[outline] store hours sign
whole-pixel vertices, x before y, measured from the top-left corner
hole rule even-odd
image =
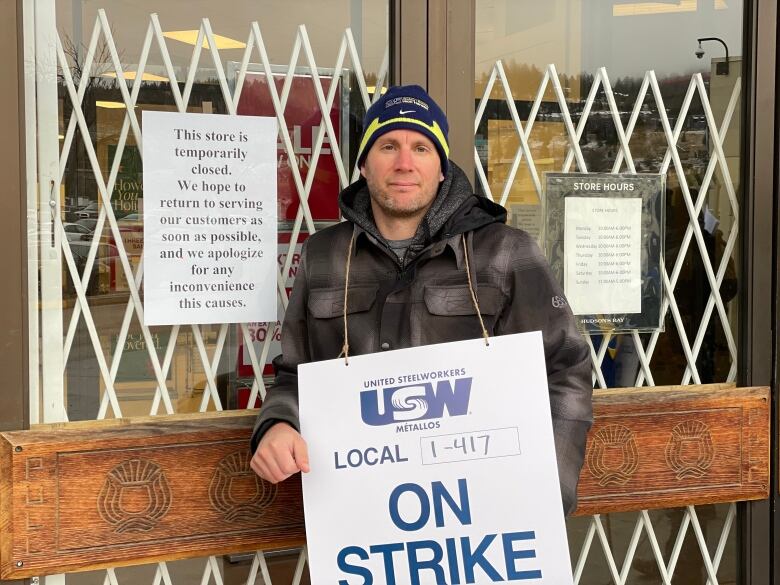
[[[343,585],[530,582],[554,585],[571,584],[572,578],[558,478],[541,332],[492,337],[488,346],[480,339],[350,357],[348,367],[343,358],[299,365],[300,429],[308,444],[311,471],[302,478],[311,582]]]
[[[576,173],[547,173],[545,205],[545,249],[553,271],[564,289],[565,294],[581,329],[592,334],[605,331],[652,330],[661,327],[662,269],[665,187],[663,175],[623,175]]]

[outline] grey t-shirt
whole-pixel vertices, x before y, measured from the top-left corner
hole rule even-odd
[[[400,262],[403,264],[405,255],[408,248],[412,242],[413,238],[407,238],[409,239],[397,240],[386,240],[389,246],[398,257]]]

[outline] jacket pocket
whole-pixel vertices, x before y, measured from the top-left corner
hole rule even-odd
[[[343,315],[344,303],[344,287],[339,288],[315,289],[310,291],[308,307],[313,317],[324,319],[337,317]],[[369,311],[376,300],[378,286],[374,285],[364,286],[350,286],[348,292],[348,314]]]
[[[468,285],[456,285],[442,286],[430,285],[425,287],[424,296],[425,303],[429,313],[439,316],[452,316],[477,315]],[[500,312],[503,296],[499,288],[489,285],[480,285],[477,290],[478,304],[482,315],[496,315]]]

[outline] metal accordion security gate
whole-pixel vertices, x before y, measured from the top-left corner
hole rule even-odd
[[[246,23],[241,57],[228,64],[220,53],[220,40],[207,17],[199,21],[188,62],[175,63],[168,48],[173,41],[157,14],[148,15],[130,75],[122,47],[117,47],[110,11],[99,10],[85,46],[73,48],[58,32],[54,1],[34,2],[34,17],[26,47],[33,58],[36,88],[35,127],[27,130],[37,136],[38,200],[28,209],[32,224],[29,243],[38,250],[40,280],[31,279],[31,310],[40,310],[41,385],[30,399],[34,422],[65,422],[73,381],[67,374],[74,363],[75,342],[80,335],[94,365],[96,418],[119,418],[139,407],[128,392],[118,390],[130,351],[145,364],[150,391],[142,403],[148,415],[173,414],[183,408],[202,412],[240,406],[226,403],[219,374],[236,360],[230,349],[231,340],[243,348],[242,365],[252,372],[245,380],[243,406],[252,406],[265,392],[264,372],[278,328],[267,326],[261,341],[251,324],[154,328],[144,325],[142,297],[144,270],[138,252],[138,218],[117,213],[118,184],[126,178],[128,143],[143,161],[139,103],[145,83],[160,83],[168,93],[168,105],[178,112],[188,112],[198,70],[208,69],[218,115],[238,115],[248,73],[265,79],[279,129],[280,150],[287,157],[292,189],[299,206],[287,225],[286,242],[280,242],[279,277],[274,286],[283,309],[294,274],[296,245],[322,225],[312,213],[309,199],[323,152],[331,152],[339,188],[348,185],[360,173],[343,150],[348,134],[333,124],[330,113],[340,98],[339,84],[320,79],[325,66],[330,80],[349,80],[349,98],[357,111],[364,111],[388,83],[388,52],[370,79],[364,74],[358,45],[350,28],[337,33],[335,62],[318,60],[307,26],[297,28],[288,61],[272,64],[263,35],[275,25],[262,19]],[[547,66],[528,115],[521,121],[502,61],[497,61],[475,110],[474,131],[478,130],[490,100],[504,101],[518,144],[500,193],[494,192],[476,146],[474,152],[477,183],[488,197],[505,205],[519,169],[525,169],[540,200],[545,196],[530,137],[545,95],[553,94],[564,129],[565,163],[555,171],[589,171],[582,150],[583,134],[597,104],[612,123],[619,142],[611,172],[637,172],[630,142],[638,120],[650,110],[665,142],[657,146],[658,172],[676,176],[687,215],[677,260],[665,267],[663,312],[673,324],[664,333],[630,335],[639,361],[634,386],[654,386],[653,356],[661,335],[677,337],[686,365],[679,384],[701,384],[698,362],[709,326],[717,322],[725,337],[729,359],[728,375],[718,382],[735,382],[737,371],[737,348],[728,309],[721,296],[721,287],[738,242],[739,202],[722,145],[740,108],[740,79],[735,82],[722,119],[715,119],[702,75],[691,75],[682,104],[671,116],[654,71],[645,74],[630,112],[619,110],[607,69],[598,69],[577,118],[571,110],[554,64]],[[656,512],[645,510],[615,519],[600,515],[570,520],[572,562],[576,583],[607,582],[617,585],[642,581],[639,570],[666,584],[674,582],[684,546],[690,547],[707,584],[730,582],[720,565],[734,536],[736,505],[731,503],[715,530],[706,530],[694,505],[681,510],[673,522]],[[78,185],[95,192],[94,229],[83,239],[68,237],[66,207],[61,195],[70,156],[78,148],[87,167],[79,169]],[[689,187],[678,145],[694,101],[701,104],[711,153],[697,194]],[[309,152],[307,174],[297,164],[301,138],[288,122],[291,88],[297,75],[309,83],[319,113]],[[712,261],[699,218],[717,173],[733,217],[720,261]],[[121,120],[115,142],[106,154],[99,152],[87,101],[98,99],[89,86],[97,77],[118,97]],[[709,289],[702,317],[691,333],[679,310],[679,278],[689,252],[701,261]],[[265,553],[257,552],[241,576],[227,578],[221,558],[211,557],[197,562],[200,583],[272,583]],[[189,347],[187,372],[204,380],[201,397],[173,387],[180,350]],[[103,282],[123,282],[119,314],[107,327],[99,292]],[[608,388],[602,367],[612,339],[607,332],[596,347],[590,339],[594,387]],[[147,570],[152,585],[182,583],[164,561]],[[297,553],[291,582],[297,585],[305,578],[306,549]],[[102,576],[103,583],[137,582],[135,576],[110,568]],[[158,53],[161,65],[149,73],[147,65],[151,52]],[[46,577],[47,581],[78,581],[76,575]],[[647,558],[639,560],[638,549],[649,550]],[[658,531],[667,533],[665,547]],[[193,388],[192,379],[181,387]]]
[[[674,329],[642,336],[635,330],[630,334],[637,352],[639,364],[634,386],[655,386],[650,362],[660,335],[678,335],[686,362],[685,371],[679,383],[683,385],[702,383],[696,364],[711,319],[720,319],[727,341],[730,360],[728,374],[723,382],[735,382],[737,373],[737,349],[720,290],[737,243],[739,205],[723,149],[723,142],[739,106],[741,79],[735,80],[722,120],[716,121],[701,73],[691,76],[676,122],[672,124],[654,70],[645,74],[626,123],[621,118],[607,71],[603,66],[597,71],[576,123],[571,114],[554,63],[545,70],[527,119],[521,122],[502,62],[498,60],[493,67],[477,109],[475,131],[479,127],[489,97],[498,94],[504,97],[519,144],[500,194],[493,193],[476,147],[474,155],[478,180],[486,195],[505,206],[518,169],[524,163],[540,201],[544,197],[540,175],[536,169],[529,138],[544,95],[551,88],[563,119],[567,149],[562,172],[589,172],[581,148],[583,133],[596,101],[601,98],[617,133],[618,150],[610,172],[637,173],[629,144],[638,119],[647,102],[652,100],[665,141],[658,151],[660,166],[650,172],[675,173],[679,180],[688,217],[680,249],[673,265],[666,267],[662,275],[664,286],[663,317],[671,315]],[[718,571],[735,521],[736,503],[729,505],[716,542],[708,541],[694,506],[688,506],[681,515],[672,546],[662,553],[651,515],[646,509],[636,514],[630,537],[621,547],[622,557],[618,556],[605,530],[604,518],[597,514],[588,520],[579,551],[572,549],[575,583],[588,583],[588,563],[594,563],[594,543],[603,549],[605,566],[601,567],[602,577],[617,585],[633,582],[639,576],[632,567],[642,535],[648,539],[656,566],[652,567],[653,579],[663,583],[672,583],[686,536],[693,532],[708,584],[718,583]],[[677,146],[695,96],[700,100],[712,142],[712,151],[697,195],[691,192]],[[710,288],[703,314],[691,344],[675,296],[678,280],[690,246],[700,253]],[[725,249],[718,263],[714,265],[706,246],[698,218],[704,207],[709,189],[718,168],[734,220],[727,235]],[[612,335],[607,332],[596,349],[590,336],[586,337],[591,349],[594,388],[608,388],[602,369]],[[570,547],[574,543],[570,529]]]

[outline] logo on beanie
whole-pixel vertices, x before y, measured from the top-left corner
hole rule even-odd
[[[412,97],[408,96],[398,96],[400,97],[393,98],[386,101],[385,105],[385,109],[391,108],[400,104],[409,104],[421,107],[427,111],[429,108],[428,104],[417,98]],[[409,113],[409,111],[405,112],[400,112],[401,114],[405,113]]]

